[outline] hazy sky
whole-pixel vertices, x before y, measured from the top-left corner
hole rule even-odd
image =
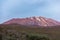
[[[55,19],[55,20],[59,20],[60,22],[60,0],[0,0],[0,23],[1,23],[9,19],[14,18],[20,18],[34,16],[42,16]]]

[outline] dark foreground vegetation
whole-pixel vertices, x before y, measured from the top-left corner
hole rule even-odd
[[[60,40],[60,27],[59,26],[49,27],[44,27],[32,26],[25,26],[19,25],[13,24],[15,25],[0,25],[0,40]]]

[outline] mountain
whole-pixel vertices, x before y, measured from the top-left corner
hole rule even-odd
[[[42,16],[38,17],[34,17],[24,18],[14,18],[3,23],[4,24],[15,24],[26,25],[30,25],[43,26],[55,26],[60,25],[60,22],[57,21],[49,18],[41,17]]]

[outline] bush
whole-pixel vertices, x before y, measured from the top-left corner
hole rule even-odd
[[[49,38],[45,36],[35,35],[27,35],[28,40],[51,40]]]

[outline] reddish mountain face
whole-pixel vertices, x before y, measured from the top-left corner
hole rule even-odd
[[[4,24],[14,24],[27,25],[31,25],[44,26],[53,26],[60,25],[60,22],[54,20],[49,18],[41,17],[42,16],[38,17],[34,17],[24,18],[14,18],[8,21],[3,23]]]

